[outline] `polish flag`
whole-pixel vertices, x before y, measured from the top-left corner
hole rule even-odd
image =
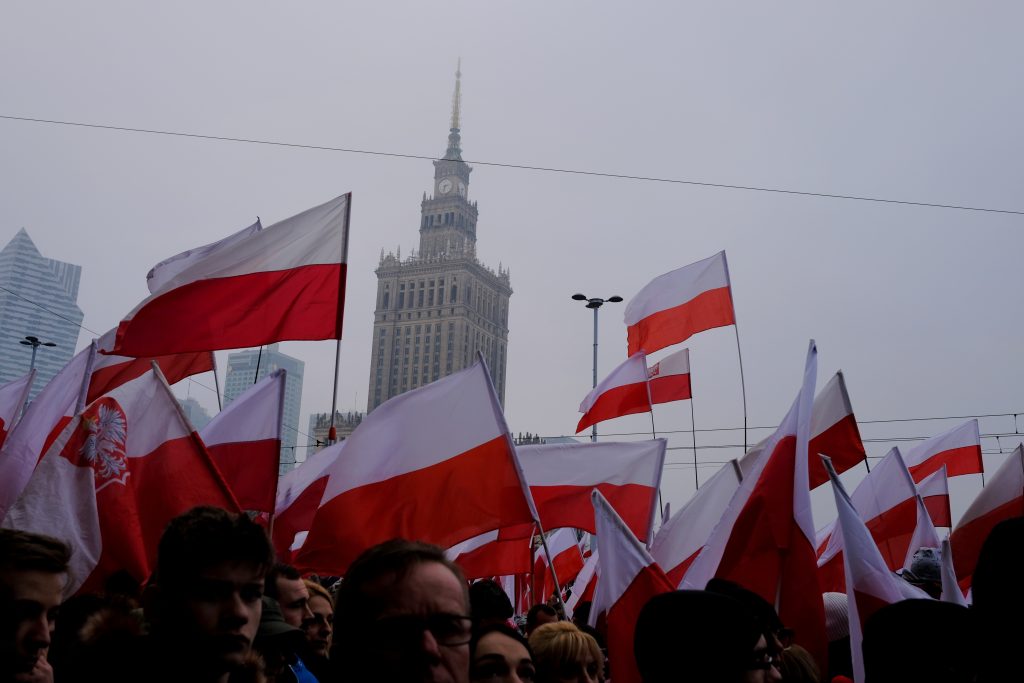
[[[903,566],[918,521],[917,502],[918,490],[911,478],[898,449],[894,447],[871,471],[860,483],[852,495],[852,503],[872,536],[887,567],[893,572]],[[845,541],[837,523],[828,539],[828,543],[818,559],[819,581],[822,591],[842,592],[845,583],[842,557]]]
[[[630,300],[625,310],[625,323],[627,327],[628,352],[630,356],[641,350],[649,354],[671,345],[683,342],[694,334],[710,329],[735,324],[735,318],[726,255],[724,250],[713,256],[662,275],[654,279]]]
[[[329,470],[329,481],[305,543],[295,560],[298,565],[318,573],[341,575],[362,551],[382,541],[397,537],[422,540],[446,548],[490,530],[536,521],[537,516],[519,466],[505,420],[485,365],[481,361],[466,369],[388,400],[369,414],[346,441],[346,451]]]
[[[722,518],[740,484],[737,468],[730,462],[721,467],[713,476],[700,487],[691,499],[662,525],[651,544],[651,555],[665,571],[673,585],[678,586],[687,570],[706,543],[715,527]]]
[[[970,587],[982,545],[991,531],[999,522],[1010,518],[1024,516],[1024,445],[1019,445],[1007,459],[988,480],[986,485],[968,507],[952,532],[950,538],[956,575],[965,590]]]
[[[664,358],[649,369],[648,374],[650,388],[651,404],[658,404],[681,400],[686,400],[692,398],[689,358],[689,349],[683,349]]]
[[[473,579],[520,574],[529,572],[531,563],[531,539],[523,538],[503,539],[499,530],[493,530],[467,540],[445,551],[448,559],[458,564],[467,579]]]
[[[928,599],[927,594],[893,574],[882,557],[869,531],[862,521],[863,513],[858,514],[837,476],[833,474],[832,483],[838,514],[837,527],[846,541],[843,563],[846,578],[844,588],[847,595],[851,645],[855,682],[861,683],[865,682],[862,652],[863,627],[869,617],[883,606],[906,599]]]
[[[814,539],[815,535],[808,482],[808,444],[817,365],[817,352],[813,340],[809,346],[801,391],[775,433],[768,439],[749,476],[744,479],[707,543],[684,576],[681,587],[702,590],[712,577],[730,580],[753,591],[775,606],[782,621],[796,630],[799,643],[820,661],[824,661],[827,647],[824,628],[824,609],[818,584]]]
[[[550,565],[546,554],[541,547],[539,554],[545,566],[544,596],[551,595],[555,589],[555,579],[557,578],[558,586],[564,589],[569,582],[575,579],[584,566],[584,559],[573,529],[566,528],[556,530],[548,535],[546,540],[551,556]],[[555,573],[552,577],[552,567]]]
[[[953,561],[953,555],[950,544],[949,538],[942,540],[941,551],[941,574],[942,590],[940,596],[940,600],[946,602],[951,602],[967,608],[968,603],[960,586],[955,571]]]
[[[641,683],[633,654],[634,630],[641,608],[654,596],[675,589],[662,570],[598,490],[592,494],[600,548],[597,570],[601,577],[596,586],[590,617],[595,621],[599,613],[607,612],[607,643],[610,661],[615,662],[615,683]]]
[[[916,525],[908,546],[902,569],[910,569],[914,554],[922,548],[941,548],[941,541],[933,522],[922,498],[919,494],[915,497],[916,509]]]
[[[278,480],[286,372],[280,368],[252,386],[234,400],[200,431],[200,436],[243,510],[273,514]]]
[[[294,552],[301,548],[326,488],[329,470],[335,463],[347,440],[343,440],[315,453],[304,462],[284,475],[278,483],[272,530],[272,539],[276,554],[281,561],[294,564]],[[301,539],[296,546],[296,538],[301,535]]]
[[[154,567],[159,539],[169,520],[197,505],[214,505],[238,513],[238,505],[197,435],[191,428],[163,377],[156,370],[121,386],[90,404],[66,426],[41,460],[26,489],[4,518],[3,526],[49,535],[66,541],[74,549],[65,594],[99,589],[104,579],[116,570],[127,570],[138,582],[145,582]]]
[[[517,448],[518,456],[544,528],[574,527],[592,533],[596,531],[590,494],[596,488],[602,492],[638,538],[648,539],[652,533],[666,449],[665,438],[647,441],[530,445]]]
[[[85,400],[88,404],[126,382],[149,372],[153,361],[157,362],[168,383],[172,385],[190,376],[214,370],[214,360],[212,352],[207,351],[192,353],[173,354],[154,357],[135,358],[111,354],[117,328],[111,330],[96,340],[97,353],[93,359],[89,386]]]
[[[25,376],[0,386],[0,449],[7,436],[13,428],[24,406],[32,386],[35,375],[34,369]]]
[[[75,355],[69,363],[50,380],[28,407],[6,440],[0,453],[0,517],[5,515],[26,486],[41,456],[75,413],[81,396],[84,404],[84,383],[89,375],[89,368],[93,355],[91,348],[86,348]]]
[[[616,368],[585,397],[579,408],[579,412],[583,413],[577,427],[577,433],[601,421],[627,415],[651,411],[651,403],[647,380],[647,372],[644,353],[636,353]]]
[[[918,491],[921,496],[935,526],[940,527],[952,527],[952,520],[948,482],[945,464],[940,469],[922,480],[917,486]]]
[[[215,253],[230,250],[243,243],[248,238],[263,229],[261,222],[258,218],[254,224],[230,236],[219,241],[185,251],[162,261],[152,268],[147,275],[147,286],[151,294],[164,290],[168,284],[181,273],[200,261]]]
[[[571,619],[574,612],[581,603],[593,600],[598,577],[599,551],[595,550],[586,559],[583,567],[577,575],[572,587],[572,594],[565,602],[566,616]]]
[[[809,445],[809,471],[810,485],[812,489],[828,481],[828,476],[822,464],[819,454],[824,454],[830,457],[837,472],[842,473],[866,460],[867,456],[859,431],[846,387],[843,372],[837,372],[815,399],[812,410],[811,427],[811,437]]]
[[[972,419],[955,428],[926,440],[907,453],[905,461],[915,481],[919,482],[925,477],[941,468],[944,463],[947,467],[947,475],[951,477],[967,474],[984,473],[980,441],[979,427],[977,419]]]
[[[278,341],[338,339],[341,334],[351,196],[346,194],[238,240],[228,249],[216,249],[190,263],[134,309],[118,326],[114,353],[136,357],[257,346]]]

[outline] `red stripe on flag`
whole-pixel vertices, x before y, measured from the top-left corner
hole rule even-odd
[[[954,569],[960,586],[965,590],[970,587],[982,546],[992,529],[1000,522],[1011,518],[1024,516],[1024,491],[1022,496],[1003,504],[955,529],[951,535],[950,542],[953,555]]]
[[[699,549],[677,566],[666,572],[666,574],[670,582],[674,586],[679,586],[687,570],[700,553]]]
[[[644,350],[648,354],[671,345],[683,342],[694,334],[710,329],[735,324],[735,319],[729,286],[703,292],[684,304],[660,311],[645,317],[635,324],[627,328],[628,348],[627,355],[631,356],[639,350]]]
[[[593,505],[590,501],[591,491],[596,488],[608,501],[638,539],[646,539],[650,521],[653,499],[658,494],[652,487],[635,484],[617,485],[606,482],[591,486],[534,486],[530,487],[541,521],[545,529],[569,527],[596,533]]]
[[[169,384],[173,384],[189,376],[213,370],[213,361],[210,352],[201,352],[197,353],[174,354],[151,358],[138,358],[96,369],[91,376],[86,402],[89,403],[119,386],[150,371],[152,361],[156,361]]]
[[[934,525],[938,527],[952,527],[952,521],[949,495],[935,495],[922,498]]]
[[[140,357],[177,353],[257,346],[283,340],[319,340],[340,338],[342,319],[341,305],[346,275],[346,264],[316,264],[278,271],[252,273],[223,278],[195,281],[166,292],[135,313],[132,319],[119,323],[115,347],[118,354]]]
[[[859,619],[862,631],[868,619],[878,611],[892,603],[886,600],[862,591],[854,590],[854,597],[856,604]]]
[[[614,680],[618,683],[641,683],[634,656],[634,631],[641,610],[651,598],[662,593],[671,592],[676,589],[667,579],[663,572],[654,564],[645,567],[637,574],[624,592],[608,611],[607,624],[607,641],[615,662],[622,662],[616,667]]]
[[[499,540],[488,543],[456,558],[456,562],[462,569],[466,579],[472,579],[528,573],[531,567],[531,554],[529,541],[525,539],[518,539],[509,541]]]
[[[209,452],[228,485],[232,489],[241,508],[247,511],[256,511],[272,514],[274,510],[279,465],[280,443],[276,438],[260,441],[226,443],[207,447]]]
[[[855,417],[851,413],[810,440],[808,447],[809,480],[810,488],[813,489],[829,480],[828,476],[819,454],[824,454],[830,457],[837,473],[843,473],[865,460],[866,454],[859,432]]]
[[[328,482],[327,475],[314,481],[295,498],[291,505],[275,516],[272,535],[276,554],[281,561],[292,562],[292,553],[290,549],[292,545],[296,534],[309,530],[321,501]]]
[[[980,445],[970,445],[944,451],[936,454],[923,462],[908,468],[915,482],[919,483],[927,476],[939,470],[942,466],[946,464],[948,477],[970,474],[983,473],[983,465]]]
[[[650,388],[651,402],[655,404],[665,403],[680,400],[686,400],[692,398],[690,374],[657,376],[649,380]]]
[[[649,411],[650,407],[646,383],[635,383],[612,388],[600,395],[585,415],[582,416],[578,424],[577,433],[599,422],[621,416]]]

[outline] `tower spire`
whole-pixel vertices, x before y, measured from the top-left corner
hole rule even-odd
[[[452,109],[450,131],[448,139],[448,147],[444,158],[454,160],[462,160],[461,155],[460,123],[461,109],[461,58],[459,58],[457,65],[455,86],[452,98]]]

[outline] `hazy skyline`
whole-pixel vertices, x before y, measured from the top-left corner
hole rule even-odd
[[[479,201],[478,254],[483,263],[511,270],[507,415],[512,431],[570,435],[591,382],[591,314],[569,295],[630,297],[654,276],[726,249],[744,356],[750,425],[775,425],[796,395],[808,338],[816,338],[820,354],[819,388],[842,367],[860,420],[1023,413],[1019,272],[1024,216],[785,195],[493,167],[480,161],[1021,210],[1024,93],[1018,88],[1023,10],[1018,5],[868,2],[852,7],[707,4],[481,3],[454,1],[442,5],[410,2],[284,6],[267,3],[177,3],[173,5],[8,3],[0,20],[0,114],[438,157],[444,154],[456,60],[462,57],[462,155],[474,168],[469,198]],[[88,329],[104,333],[146,295],[145,274],[158,261],[261,220],[266,226],[342,193],[354,192],[339,408],[365,410],[377,262],[381,249],[409,251],[418,243],[419,200],[433,178],[430,161],[99,130],[0,120],[0,243],[24,226],[45,256],[83,265],[79,301]],[[697,429],[743,425],[734,335],[729,327],[690,340]],[[285,343],[280,349],[307,362],[299,429],[305,431],[309,413],[329,411],[335,343]],[[601,309],[599,376],[625,358],[624,303]],[[665,493],[675,509],[693,492],[690,450],[670,450]],[[701,450],[702,480],[739,451],[736,433],[698,433],[698,444],[735,447]],[[925,437],[954,425],[954,421],[864,425],[864,438]],[[657,430],[689,430],[689,405],[679,403],[656,407]],[[647,433],[651,420],[645,414],[598,426],[601,433]],[[970,475],[954,482],[956,516],[981,483]],[[1019,432],[1015,419],[982,419],[982,434]],[[216,409],[213,393],[185,381],[174,389]],[[1012,450],[1019,436],[984,440],[985,451]],[[689,447],[689,432],[670,436],[671,448]],[[872,441],[868,453],[881,457],[891,444]],[[989,472],[1007,456],[985,455]],[[217,353],[223,379],[228,352]]]

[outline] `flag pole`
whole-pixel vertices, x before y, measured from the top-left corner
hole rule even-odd
[[[216,362],[216,357],[214,352],[210,350],[211,359],[213,370],[215,386],[215,391],[218,404],[218,412],[223,410],[221,398],[221,392],[219,383],[218,370]]]
[[[653,408],[653,403],[650,386],[650,375],[646,363],[646,355],[644,355],[645,383],[646,388],[651,422],[652,440],[657,440]],[[661,479],[659,476],[658,501],[658,506],[662,524],[665,522],[665,515],[661,489],[660,485]]]
[[[691,429],[693,444],[694,463],[695,471],[695,490],[699,490],[698,463],[696,436],[696,431],[694,415],[694,410],[692,394],[692,380],[691,383],[691,395],[690,399],[691,415]]]
[[[253,385],[255,385],[258,380],[258,374],[260,366],[263,347],[263,345],[261,345],[258,352],[256,368],[255,369]]]
[[[743,407],[744,435],[744,453],[746,453],[748,446],[748,428],[747,405],[747,401],[745,389],[745,383],[742,356],[738,331],[738,325],[735,321],[735,313],[734,315],[734,327],[739,366]]]
[[[328,440],[329,445],[335,443],[337,439],[335,420],[337,409],[337,398],[340,366],[341,344],[341,330],[344,306],[344,281],[346,270],[343,264],[347,261],[348,239],[352,200],[351,193],[348,193],[345,209],[345,229],[343,233],[342,255],[341,257],[342,265],[340,269],[341,279],[339,283],[338,320],[335,368],[332,395],[332,404]]]

